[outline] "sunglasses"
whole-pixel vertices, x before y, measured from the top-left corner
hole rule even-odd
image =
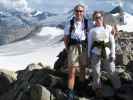
[[[75,10],[75,12],[83,12],[83,10]]]
[[[101,16],[96,16],[95,19],[101,19],[103,17]]]

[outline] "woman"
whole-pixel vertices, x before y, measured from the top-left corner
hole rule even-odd
[[[100,69],[101,71],[101,61],[103,65],[104,63],[104,67],[110,75],[111,80],[114,87],[116,89],[120,88],[120,81],[117,74],[116,75],[115,68],[115,62],[114,64],[115,58],[115,42],[114,37],[111,32],[112,30],[112,29],[109,25],[105,25],[104,22],[103,13],[100,11],[96,11],[93,13],[94,27],[89,31],[88,36],[88,56],[91,61],[91,65],[93,70],[93,76],[92,74],[93,80],[93,88],[96,94],[96,96],[101,96],[102,94],[101,88],[102,89],[100,77],[101,75]]]

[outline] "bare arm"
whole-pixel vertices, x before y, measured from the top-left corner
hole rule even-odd
[[[115,42],[114,35],[110,34],[110,38],[111,48],[111,58],[112,56],[115,60]]]
[[[88,32],[87,36],[88,34],[88,58],[90,58],[91,54],[92,42],[92,32]]]
[[[64,40],[65,48],[68,49],[68,46],[69,40],[68,36],[64,35]]]
[[[116,25],[115,25],[113,26],[112,27],[112,31],[111,32],[114,36],[115,38],[118,34],[118,30]]]
[[[64,44],[66,49],[68,49],[69,37],[69,33],[70,23],[66,23],[64,30]]]

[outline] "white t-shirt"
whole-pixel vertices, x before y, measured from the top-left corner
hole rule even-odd
[[[96,27],[93,28],[89,31],[88,36],[88,55],[90,58],[90,53],[93,53],[97,55],[101,55],[101,48],[95,47],[91,50],[92,46],[94,41],[104,41],[105,43],[109,42],[111,44],[111,48],[107,47],[105,48],[106,54],[108,57],[111,53],[111,56],[115,58],[115,42],[114,37],[111,32],[112,31],[112,27],[108,25],[106,25],[106,29],[104,26]]]
[[[82,21],[76,22],[78,21],[74,21],[74,23],[75,31],[72,31],[71,36],[72,39],[81,40],[79,41],[84,40],[86,39],[86,37],[84,29],[84,23]],[[69,31],[70,27],[70,21],[67,23],[66,24],[64,30],[64,35],[68,36],[70,33]],[[88,23],[88,28],[90,28],[92,26],[91,23]],[[89,22],[89,21],[88,20],[88,22]]]

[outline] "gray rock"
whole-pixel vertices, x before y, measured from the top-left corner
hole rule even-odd
[[[31,71],[36,69],[40,70],[38,69],[49,68],[48,66],[44,66],[40,61],[38,64],[32,63],[27,66],[25,70]]]
[[[129,70],[132,72],[133,72],[133,60],[132,60],[127,64],[129,65],[127,65]]]
[[[124,66],[125,67],[118,65],[120,66],[116,66],[116,72],[121,73],[125,72],[127,70],[123,69],[126,67]]]
[[[110,97],[114,96],[114,90],[111,86],[104,84],[102,88],[104,98],[105,97]]]
[[[13,78],[6,74],[2,72],[0,74],[0,95],[6,92],[10,89],[11,84],[14,82]]]
[[[116,65],[123,65],[123,54],[116,54],[116,59],[118,60],[115,61]]]
[[[14,81],[17,80],[17,73],[15,71],[11,71],[4,69],[0,69],[0,73],[3,73],[11,77]]]
[[[129,81],[133,80],[131,75],[129,75],[131,74],[127,72],[123,72],[123,74],[122,72],[120,77],[127,81]]]
[[[43,86],[41,85],[34,85],[33,87],[32,85],[30,92],[31,100],[51,100],[50,97],[51,99],[51,95],[50,91]]]
[[[133,86],[130,84],[124,84],[121,88],[119,92],[117,94],[118,97],[123,100],[132,100],[133,98],[133,94],[132,89],[133,91]]]

